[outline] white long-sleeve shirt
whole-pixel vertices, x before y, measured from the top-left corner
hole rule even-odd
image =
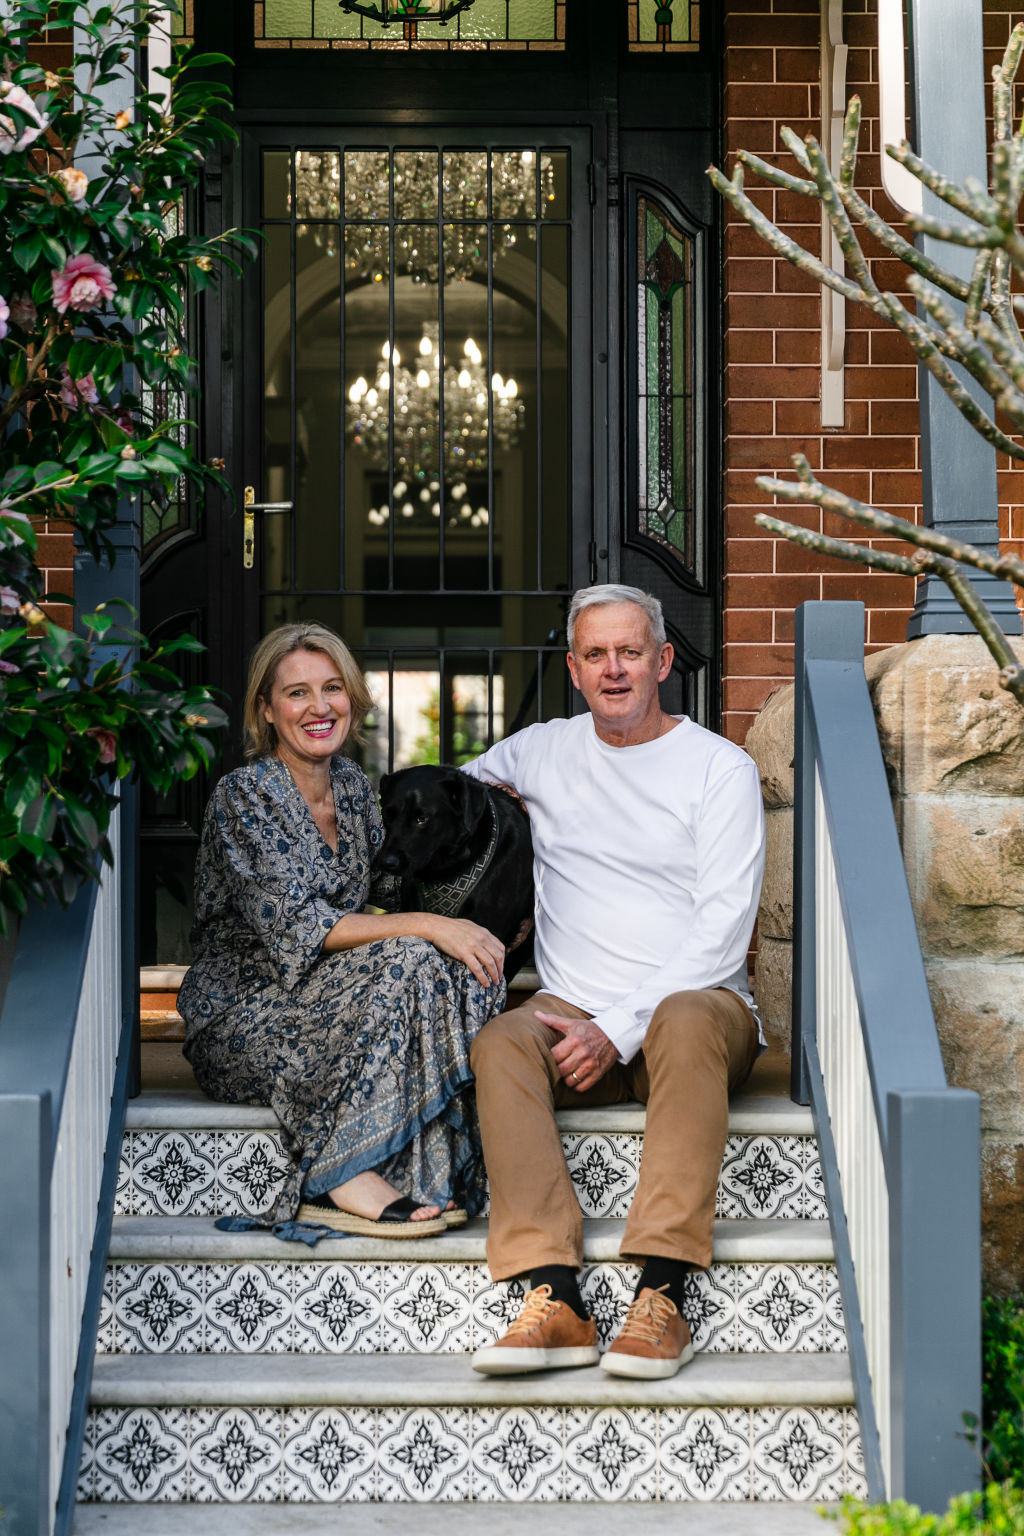
[[[758,768],[742,749],[685,718],[664,736],[634,746],[614,747],[600,741],[590,714],[533,725],[500,742],[464,768],[476,778],[510,785],[523,798],[531,817],[536,895],[534,952],[541,988],[589,1012],[627,1062],[638,1052],[655,1007],[664,997],[681,990],[726,987],[750,1004],[746,960],[759,897],[764,864],[764,820]]]

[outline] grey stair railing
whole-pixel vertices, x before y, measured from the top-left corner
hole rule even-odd
[[[31,908],[21,922],[14,962],[0,1014],[0,1536],[62,1536],[71,1529],[128,1095],[137,1091],[138,975],[136,944],[139,788],[123,782],[109,832],[115,867],[101,869],[101,882],[87,881],[66,911],[50,904]],[[84,554],[75,561],[78,611],[89,611],[102,598],[121,597],[138,602],[134,525],[128,520],[112,532],[119,553],[115,569],[102,568]]]
[[[70,1529],[96,1336],[127,1097],[131,1081],[137,987],[131,978],[136,954],[127,931],[134,923],[133,791],[110,823],[115,869],[105,869],[101,886],[89,881],[66,911],[51,905],[30,911],[23,920],[0,1022],[0,1352],[0,1536],[50,1536]]]
[[[801,605],[796,622],[793,1096],[814,1110],[847,1323],[869,1488],[872,1498],[905,1497],[927,1509],[942,1510],[952,1494],[978,1485],[981,1458],[968,1438],[964,1415],[981,1415],[979,1102],[976,1094],[947,1086],[863,660],[864,609],[861,603],[821,602]]]

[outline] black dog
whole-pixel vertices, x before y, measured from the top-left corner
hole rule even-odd
[[[504,975],[509,981],[526,961],[529,947],[522,941],[533,917],[532,846],[528,816],[516,798],[450,766],[411,767],[383,777],[380,786],[382,814],[386,837],[375,862],[378,868],[402,881],[401,908],[467,918],[491,931],[506,947]]]

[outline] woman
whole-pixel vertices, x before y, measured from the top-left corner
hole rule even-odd
[[[488,931],[468,921],[421,913],[363,914],[371,889],[373,855],[383,838],[379,813],[369,780],[340,750],[358,732],[372,702],[364,679],[343,641],[323,625],[295,623],[270,632],[253,654],[244,704],[248,764],[221,779],[207,809],[196,876],[195,960],[179,991],[179,1009],[187,1024],[185,1052],[204,1091],[216,1100],[270,1105],[284,1128],[292,1162],[272,1219],[280,1236],[301,1236],[292,1219],[335,1230],[422,1237],[466,1216],[453,1208],[457,1197],[474,1213],[482,1201],[482,1169],[469,1066],[469,1042],[504,1002],[503,945]],[[393,894],[386,884],[374,886],[373,901],[387,907]]]

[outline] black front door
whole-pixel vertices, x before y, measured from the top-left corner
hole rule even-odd
[[[585,130],[416,128],[398,131],[367,123],[328,135],[266,129],[246,133],[244,182],[262,194],[250,217],[261,228],[263,259],[246,304],[243,424],[237,459],[257,502],[249,567],[238,528],[233,549],[246,650],[267,629],[292,619],[317,618],[341,632],[367,671],[377,702],[363,759],[369,771],[471,755],[496,735],[565,708],[563,669],[548,662],[562,635],[567,592],[587,578],[591,542],[589,136]]]
[[[710,158],[706,92],[685,109],[697,125],[629,135],[612,101],[618,91],[626,115],[659,110],[643,70],[594,19],[619,7],[580,7],[574,46],[529,67],[481,54],[457,93],[445,69],[378,55],[349,63],[311,52],[302,62],[245,50],[251,6],[233,6],[234,35],[205,40],[235,53],[240,147],[207,177],[201,218],[210,230],[240,224],[261,231],[261,260],[196,316],[203,353],[203,453],[224,458],[238,506],[173,509],[149,530],[143,614],[149,630],[190,628],[209,646],[202,672],[225,691],[233,723],[220,771],[241,761],[240,710],[248,651],[265,630],[290,619],[319,619],[341,632],[368,674],[377,703],[361,758],[372,778],[395,764],[465,760],[503,734],[575,708],[563,658],[566,605],[574,587],[608,579],[632,582],[661,594],[678,658],[664,703],[713,719],[715,662],[714,537],[707,529],[714,392],[703,337],[711,301],[706,201],[697,168]],[[186,962],[191,876],[205,784],[148,806],[144,832],[143,960]],[[400,113],[371,105],[376,90],[408,103]]]

